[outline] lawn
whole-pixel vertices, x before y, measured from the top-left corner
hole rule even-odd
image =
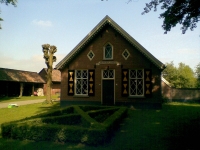
[[[42,99],[46,99],[46,96],[24,96],[20,97],[0,97],[0,102],[5,102],[6,103],[20,101],[33,100]],[[58,95],[52,95],[52,99],[57,99],[58,97]]]
[[[80,144],[66,143],[68,144],[58,143],[38,142],[26,141],[8,140],[0,138],[0,149],[62,149],[95,149],[123,149],[146,150],[163,150],[180,149],[184,150],[189,149],[191,150],[196,148],[198,146],[198,141],[200,133],[200,104],[194,104],[171,103],[169,104],[164,104],[162,110],[135,110],[134,108],[130,108],[128,112],[128,116],[120,126],[119,130],[115,134],[110,143],[96,147],[89,146],[79,143]],[[0,114],[6,114],[0,116],[0,124],[4,122],[15,120],[35,115],[39,113],[45,112],[51,109],[55,109],[59,107],[56,103],[52,106],[48,105],[43,105],[39,103],[39,104],[28,105],[10,109],[6,108],[0,109]]]

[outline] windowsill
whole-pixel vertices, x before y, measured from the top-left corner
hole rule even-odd
[[[145,98],[145,96],[130,96],[127,98]]]
[[[84,98],[82,97],[86,98],[90,96],[86,95],[74,95],[73,97],[80,98]]]

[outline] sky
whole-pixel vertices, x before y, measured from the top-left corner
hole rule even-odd
[[[43,58],[42,45],[45,44],[55,45],[58,51],[54,54],[58,60],[54,63],[54,67],[106,16],[107,15],[111,18],[152,54],[163,63],[169,63],[172,61],[176,66],[181,62],[189,66],[194,70],[198,63],[200,63],[200,23],[197,24],[197,28],[192,31],[188,30],[186,34],[182,34],[180,25],[178,25],[165,35],[162,26],[163,20],[158,18],[161,11],[159,8],[156,12],[152,11],[149,14],[141,15],[146,2],[147,4],[151,0],[133,0],[127,4],[128,0],[65,0],[18,0],[17,7],[10,5],[0,4],[0,17],[5,20],[0,22],[2,28],[0,31],[0,68],[6,68],[29,71],[36,72],[40,72],[42,68],[46,68],[45,60]]]

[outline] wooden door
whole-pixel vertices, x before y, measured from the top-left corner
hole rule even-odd
[[[114,105],[114,80],[103,80],[102,84],[103,83],[102,89],[103,87],[102,92],[102,99],[103,105]]]

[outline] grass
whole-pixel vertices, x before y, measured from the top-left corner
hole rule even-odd
[[[120,149],[149,150],[157,150],[180,149],[184,150],[189,149],[195,149],[198,145],[198,141],[200,133],[200,105],[198,104],[169,103],[163,105],[163,109],[159,110],[141,110],[129,109],[128,116],[120,126],[120,130],[116,131],[115,135],[108,144],[96,147],[88,146],[81,144],[82,143],[77,144],[69,143],[65,144],[59,143],[37,142],[37,143],[30,141],[21,141],[8,139],[4,139],[0,138],[0,149],[61,149],[90,149],[109,149]],[[7,114],[0,116],[0,123],[15,120],[45,112],[51,109],[55,109],[59,107],[58,104],[52,105],[53,106],[38,104],[32,104],[34,105],[21,106],[17,108],[8,109],[4,108],[0,109],[0,114]]]
[[[42,99],[46,99],[46,96],[23,96],[21,97],[4,97],[0,98],[0,102],[4,102],[3,103],[5,102],[6,103],[20,101],[33,100]],[[52,95],[52,99],[57,99],[58,97],[58,95]]]

